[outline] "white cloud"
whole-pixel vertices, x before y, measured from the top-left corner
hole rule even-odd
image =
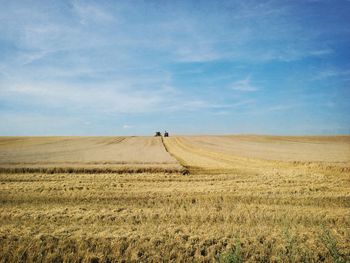
[[[334,69],[329,69],[321,70],[315,73],[313,77],[311,78],[314,80],[320,80],[335,77],[345,77],[350,76],[350,70],[344,69],[338,69],[332,68]]]
[[[284,111],[285,110],[294,109],[298,107],[300,105],[292,104],[284,104],[282,105],[276,105],[268,107],[265,110],[265,112]]]
[[[74,85],[70,84],[50,82],[41,83],[39,82],[34,82],[0,85],[0,89],[3,99],[11,103],[17,103],[46,110],[62,110],[72,112],[79,112],[101,114],[107,113],[128,114],[164,112],[199,111],[204,109],[211,110],[234,108],[246,105],[251,104],[253,100],[243,100],[228,104],[218,102],[215,98],[198,98],[188,97],[188,94],[179,91],[176,87],[162,83],[161,79],[150,80],[141,78],[133,81],[128,78],[106,84],[91,84],[87,85],[79,84]],[[146,85],[154,85],[152,89],[140,85],[140,83]]]
[[[82,126],[81,124],[83,123],[80,118],[69,116],[53,116],[49,114],[42,113],[38,113],[18,112],[14,113],[0,112],[0,134],[13,136],[18,135],[63,135],[62,130],[67,135],[71,135],[75,134],[78,135],[83,133]]]
[[[258,90],[258,88],[251,83],[250,77],[247,77],[247,78],[240,80],[237,81],[231,84],[231,89],[238,91],[247,92],[253,92]]]
[[[226,111],[216,111],[218,112],[214,112],[213,115],[218,116],[225,116],[230,115],[230,112]]]
[[[68,4],[64,1],[28,2],[5,1],[0,12],[0,35],[9,51],[0,65],[0,85],[1,101],[19,111],[47,112],[53,115],[62,112],[67,115],[74,114],[95,114],[102,118],[107,113],[111,115],[140,114],[166,111],[171,112],[202,111],[223,114],[230,111],[256,107],[254,100],[246,100],[253,97],[254,92],[263,89],[261,79],[255,79],[260,68],[255,64],[278,61],[284,68],[288,62],[302,60],[309,57],[327,57],[338,51],[334,36],[341,37],[347,35],[331,25],[325,30],[319,26],[309,27],[302,24],[311,10],[303,9],[303,17],[295,16],[303,4],[273,0],[265,1],[209,1],[198,10],[193,1],[161,3],[149,3],[143,0],[137,4],[126,1],[72,1]],[[347,70],[331,69],[315,75],[315,80],[350,75]],[[251,64],[254,78],[233,79],[226,69],[235,64],[236,74],[248,76]],[[275,105],[266,110],[283,110],[285,105]],[[214,93],[212,87],[226,87]],[[92,124],[87,126],[94,126],[97,122],[92,119]],[[116,124],[122,129],[123,121]],[[245,68],[237,69],[242,64]]]
[[[32,85],[24,84],[20,84],[0,88],[3,98],[6,98],[10,101],[21,101],[22,103],[29,104],[40,107],[70,109],[71,111],[82,110],[101,112],[130,113],[147,112],[154,111],[158,104],[162,102],[162,98],[161,94],[157,92],[151,93],[143,91],[122,89],[117,86],[93,86],[69,85],[33,83]]]
[[[106,23],[115,21],[116,19],[109,11],[99,5],[91,3],[87,3],[86,1],[81,1],[75,0],[77,1],[73,1],[73,5],[74,9],[77,13],[80,19],[80,23],[84,25],[89,23],[90,22],[101,22]]]
[[[134,127],[131,125],[125,124],[121,127],[124,129],[130,129]]]
[[[199,47],[194,45],[195,44],[189,44],[185,46],[178,46],[175,52],[177,62],[207,62],[221,59],[223,58],[223,54],[208,45],[206,46],[200,45]],[[197,45],[201,43],[196,43]]]

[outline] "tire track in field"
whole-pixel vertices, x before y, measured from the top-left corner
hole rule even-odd
[[[123,137],[116,137],[118,138],[114,138],[110,140],[109,139],[106,143],[105,141],[105,145],[107,145],[118,144],[122,142],[127,138]]]
[[[335,167],[313,162],[292,162],[276,160],[267,160],[255,158],[243,157],[223,152],[216,151],[202,147],[190,142],[190,138],[171,137],[173,138],[167,138],[164,142],[169,152],[185,167],[192,173],[204,172],[215,173],[230,173],[234,172],[255,173],[262,173],[269,172],[278,173],[283,171],[302,172],[310,171],[320,173],[331,175],[342,174],[346,173],[350,170],[347,168]]]
[[[255,173],[262,170],[268,171],[274,170],[277,168],[281,168],[286,169],[291,168],[290,164],[284,162],[276,161],[263,160],[252,158],[243,157],[207,149],[193,144],[186,138],[172,138],[168,146],[170,152],[178,159],[180,163],[186,167],[192,172],[204,172],[219,173],[234,172]]]
[[[189,167],[185,165],[185,162],[180,158],[172,154],[173,153],[169,151],[167,146],[165,142],[164,143],[164,139],[165,138],[161,137],[161,141],[166,152],[178,162],[183,169],[182,174],[186,175],[189,174]]]
[[[171,139],[169,138],[165,139],[164,142],[165,146],[172,155],[185,167],[189,169],[191,173],[201,172],[206,171],[204,172],[219,170],[234,170],[235,166],[231,160],[220,158],[220,156],[216,156],[216,153],[211,152],[202,149],[187,142],[185,142],[183,138],[176,138],[172,137]]]
[[[172,155],[177,158],[180,163],[194,173],[199,172],[219,172],[221,173],[225,171],[236,171],[241,170],[247,167],[247,161],[242,159],[231,156],[226,155],[201,148],[190,143],[186,140],[182,138],[176,138],[172,137],[174,138],[164,140],[165,146]]]

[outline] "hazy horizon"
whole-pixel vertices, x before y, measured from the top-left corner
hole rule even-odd
[[[255,137],[255,136],[262,137],[318,137],[350,137],[350,134],[266,134],[260,133],[262,134],[246,133],[240,133],[234,134],[236,133],[228,134],[230,133],[224,134],[225,133],[219,134],[199,133],[185,134],[169,133],[169,136],[180,136],[187,137],[196,136],[194,137],[203,136],[237,136],[237,137],[241,136],[250,137],[248,136]],[[91,134],[89,135],[82,135],[76,134],[78,135],[66,134],[58,134],[36,135],[0,135],[0,137],[154,137],[155,133],[153,134],[143,134],[135,135],[131,134],[127,135],[120,134],[102,135]],[[162,135],[163,137],[163,132]]]
[[[132,1],[0,1],[1,7],[0,14],[0,136],[81,135],[153,135],[155,131],[167,130],[172,134],[194,135],[199,134],[217,135],[226,134],[299,135],[350,135],[350,1],[309,0],[305,1]]]

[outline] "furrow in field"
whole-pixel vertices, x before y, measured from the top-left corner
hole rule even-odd
[[[345,167],[350,165],[350,136],[339,136],[319,138],[317,137],[302,137],[266,136],[192,136],[185,139],[189,139],[194,146],[204,147],[207,149],[226,153],[243,157],[274,161],[297,162],[309,162],[324,163],[330,165],[336,165]]]
[[[217,171],[224,172],[225,170],[229,171],[238,170],[247,172],[248,171],[253,172],[255,168],[259,168],[262,166],[272,167],[272,165],[264,161],[241,157],[214,151],[206,149],[201,147],[195,146],[188,140],[184,138],[173,137],[165,140],[165,144],[167,145],[168,149],[184,166],[189,168],[192,171],[200,171],[205,170],[214,172]]]
[[[165,172],[183,172],[183,167],[164,148],[161,138],[151,137],[136,137],[131,137],[21,137],[17,138],[13,137],[0,137],[0,172],[4,173],[7,172],[13,173],[22,172],[30,173],[34,172],[53,173],[94,173]]]
[[[217,173],[221,173],[237,171],[252,173],[260,172],[263,170],[266,172],[272,172],[279,169],[288,170],[292,170],[296,172],[303,172],[311,170],[331,174],[338,173],[344,174],[350,171],[350,167],[344,167],[333,164],[318,162],[308,162],[272,160],[240,156],[236,153],[232,153],[228,151],[218,149],[218,146],[213,147],[208,138],[205,142],[198,143],[198,139],[191,137],[171,137],[163,141],[167,146],[169,152],[178,159],[180,163],[189,169],[193,172],[199,172],[204,171]],[[224,145],[222,148],[225,149]]]

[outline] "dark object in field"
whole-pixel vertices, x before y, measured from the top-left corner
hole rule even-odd
[[[169,133],[166,131],[165,130],[164,137],[169,137]]]
[[[157,137],[161,136],[161,133],[160,132],[156,132],[155,137]]]

